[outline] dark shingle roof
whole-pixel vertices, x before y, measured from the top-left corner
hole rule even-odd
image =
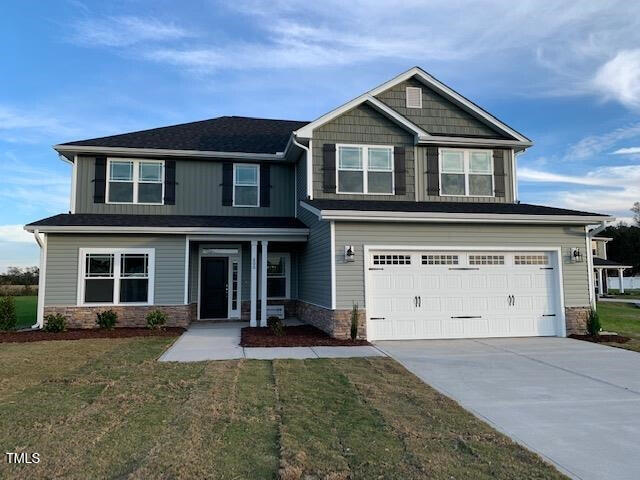
[[[255,153],[271,154],[284,151],[291,133],[309,122],[301,121],[277,120],[232,116],[224,116],[212,119],[116,135],[66,143],[61,145],[76,146],[115,147],[207,151]]]
[[[320,210],[343,210],[366,211],[408,212],[423,213],[482,214],[529,215],[594,216],[605,216],[607,215],[537,205],[518,203],[482,203],[460,202],[429,202],[395,201],[353,200],[333,200],[315,199],[313,200],[305,200],[306,203]]]
[[[94,226],[117,227],[171,227],[252,228],[307,228],[301,221],[293,217],[260,217],[238,216],[201,216],[179,215],[139,215],[117,214],[60,214],[28,224],[27,227],[50,226]]]
[[[593,265],[596,266],[620,267],[626,266],[624,265],[619,263],[611,260],[605,259],[598,257],[593,257]]]

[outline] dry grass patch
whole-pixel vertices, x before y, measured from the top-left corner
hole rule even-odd
[[[159,478],[272,479],[303,480],[458,478],[557,478],[558,472],[419,381],[391,359],[292,360],[266,361],[249,360],[188,363],[159,363],[155,361],[173,339],[145,338],[42,342],[10,346],[0,351],[0,360],[7,366],[0,392],[0,448],[5,452],[38,452],[42,461],[36,465],[10,465],[0,462],[0,478],[131,478],[136,479]]]

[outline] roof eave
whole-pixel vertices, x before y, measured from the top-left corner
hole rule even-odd
[[[276,235],[297,235],[308,236],[310,230],[306,228],[280,228],[276,227],[262,228],[242,228],[220,227],[152,227],[120,226],[70,226],[40,225],[28,224],[23,229],[29,232],[38,231],[44,233],[149,233],[157,234],[161,233],[170,234],[188,234],[223,235],[261,235],[265,236]]]

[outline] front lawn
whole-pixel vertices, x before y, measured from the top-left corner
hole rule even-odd
[[[597,310],[599,314],[603,330],[616,332],[627,337],[631,337],[630,341],[624,344],[610,344],[610,345],[628,349],[640,352],[640,309],[633,304],[627,303],[599,302],[597,305]]]
[[[251,360],[187,363],[159,363],[155,360],[173,340],[154,336],[149,338],[41,342],[26,344],[4,344],[0,350],[3,375],[0,381],[0,449],[4,452],[39,452],[41,460],[37,465],[0,465],[0,478],[111,478],[322,479],[514,478],[531,479],[563,478],[555,469],[418,380],[395,361],[387,358],[255,361]]]
[[[17,329],[30,327],[36,323],[37,307],[37,296],[13,296],[16,305],[17,323]]]
[[[624,299],[640,299],[640,289],[629,289],[625,290],[625,292],[621,294],[618,289],[609,289],[608,292],[609,295]]]

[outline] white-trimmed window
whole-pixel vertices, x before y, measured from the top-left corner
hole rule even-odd
[[[469,196],[494,197],[493,161],[492,150],[485,150],[440,149],[440,195],[445,196]]]
[[[405,93],[406,99],[406,108],[422,108],[422,89],[419,87],[406,87]]]
[[[233,206],[240,207],[259,207],[259,178],[260,174],[258,165],[252,164],[233,164]]]
[[[107,167],[107,203],[163,204],[164,194],[164,162],[156,160],[130,159],[109,159]]]
[[[385,146],[337,145],[337,192],[344,194],[363,194],[394,195],[394,189],[393,146]]]
[[[122,304],[131,305],[146,305],[153,304],[154,277],[154,249],[80,249],[80,257],[78,291],[78,305],[118,305]]]
[[[269,253],[267,259],[267,298],[272,299],[286,299],[290,298],[290,253]]]

